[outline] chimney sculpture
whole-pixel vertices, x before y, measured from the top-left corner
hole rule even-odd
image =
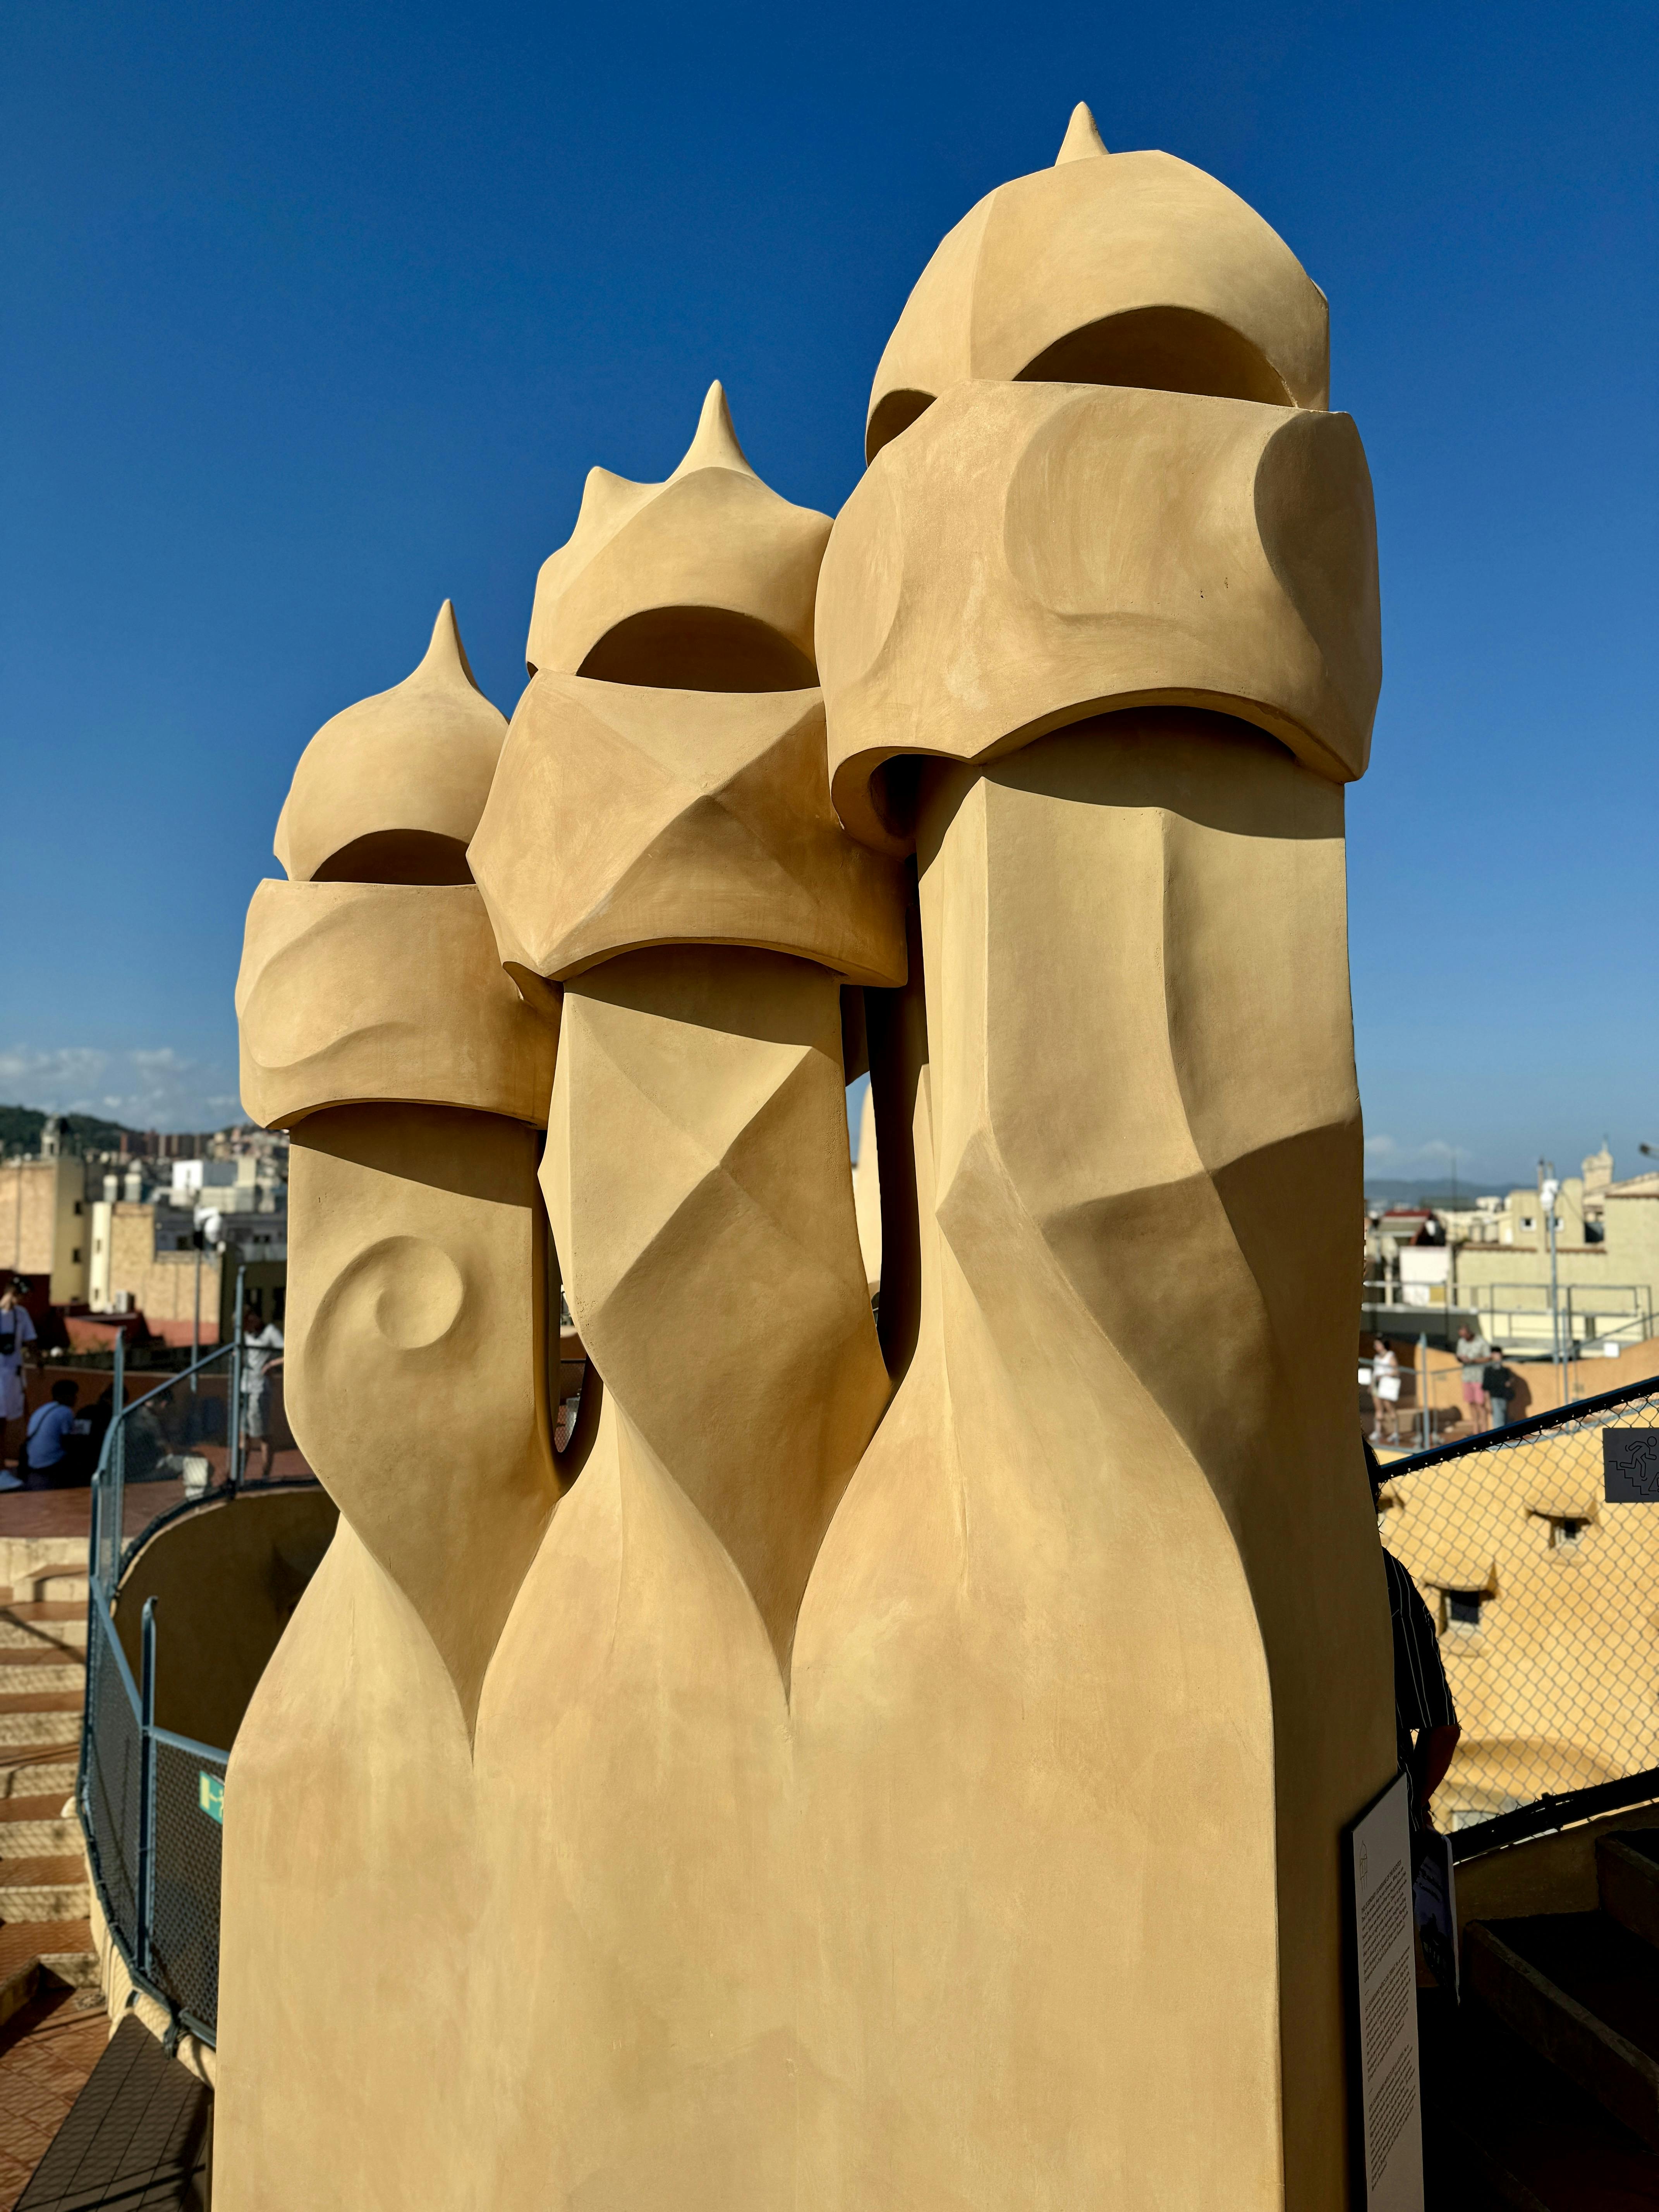
[[[1361,1208],[1361,1135],[1347,981],[1342,784],[1364,771],[1380,676],[1374,520],[1367,468],[1352,420],[1326,412],[1326,304],[1279,239],[1224,187],[1165,154],[1108,155],[1080,108],[1054,167],[994,191],[945,241],[913,292],[878,369],[870,412],[871,468],[838,518],[821,574],[817,634],[837,810],[873,849],[916,854],[927,1006],[873,1081],[913,1109],[923,1285],[918,1351],[848,1498],[872,1517],[860,1542],[908,1612],[931,1592],[929,1632],[894,1639],[859,1747],[860,1791],[885,1818],[845,1829],[831,1859],[854,1896],[890,1900],[894,1981],[914,2002],[890,2029],[908,2147],[945,2201],[983,2202],[975,2181],[1030,2127],[1048,2148],[1054,2203],[1317,2209],[1346,2202],[1339,1835],[1394,1773],[1389,1638],[1353,1397],[1353,1225]],[[958,2050],[951,2082],[917,2081],[914,2052],[949,2037],[951,2000],[967,1991],[992,2030]],[[950,1848],[958,1887],[921,1875]]]
[[[904,951],[897,868],[848,839],[830,808],[821,699],[811,680],[812,600],[829,519],[787,504],[748,467],[716,383],[687,456],[665,485],[635,485],[593,470],[571,543],[543,567],[531,629],[531,673],[471,855],[509,974],[563,987],[560,1046],[542,1184],[573,1316],[617,1414],[606,1432],[619,1481],[673,1480],[696,1506],[746,1583],[786,1681],[799,1605],[824,1529],[886,1403],[888,1389],[858,1244],[846,1131],[840,986],[903,981]]]
[[[717,385],[684,462],[659,486],[592,472],[573,537],[541,571],[521,700],[506,740],[451,656],[319,733],[283,816],[291,882],[255,896],[240,994],[249,1109],[295,1128],[289,1393],[298,1437],[342,1505],[341,1531],[244,1721],[228,1781],[217,2186],[226,2212],[488,2204],[495,2212],[1054,2206],[1318,2212],[1347,2203],[1339,1838],[1394,1771],[1387,1610],[1353,1410],[1352,1237],[1361,1159],[1346,977],[1341,784],[1363,772],[1380,672],[1370,481],[1352,423],[1327,412],[1325,302],[1268,227],[1212,179],[1160,153],[1110,156],[1079,108],[1055,167],[991,193],[939,246],[892,334],[871,397],[868,471],[834,525],[772,494],[744,460]],[[866,1025],[882,1161],[879,1343],[854,1221],[842,1096]],[[591,1365],[575,1437],[556,1462],[545,1431],[561,1279]]]
[[[239,990],[244,1105],[258,1121],[291,1131],[285,1397],[295,1437],[342,1510],[336,1538],[264,1678],[234,1746],[239,1806],[226,1831],[220,2036],[227,2063],[216,2179],[227,2203],[300,2207],[419,2201],[424,2177],[443,2172],[451,2118],[428,2091],[452,2067],[453,2027],[436,1995],[465,1988],[472,1903],[470,1746],[485,1665],[556,1496],[545,1378],[545,1226],[535,1184],[555,1040],[504,974],[465,854],[507,732],[503,717],[477,691],[448,602],[424,660],[406,681],[326,723],[301,757],[277,836],[292,881],[262,883],[251,905]]]

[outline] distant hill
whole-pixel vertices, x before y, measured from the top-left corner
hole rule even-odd
[[[64,1116],[67,1149],[74,1154],[118,1149],[121,1137],[134,1138],[140,1134],[118,1123],[87,1115],[73,1114]],[[46,1112],[20,1105],[0,1105],[0,1153],[38,1153]]]
[[[1365,1177],[1366,1198],[1392,1204],[1423,1203],[1442,1207],[1452,1205],[1470,1206],[1480,1194],[1506,1194],[1510,1189],[1533,1188],[1536,1182],[1534,1174],[1481,1179],[1460,1176],[1455,1186],[1449,1179],[1421,1182],[1407,1178]]]

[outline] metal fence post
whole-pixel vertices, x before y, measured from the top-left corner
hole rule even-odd
[[[230,1403],[228,1410],[230,1426],[228,1468],[229,1486],[234,1495],[240,1489],[242,1472],[242,1372],[245,1330],[243,1323],[246,1263],[238,1263],[235,1297],[232,1322],[234,1334],[230,1378]]]
[[[100,1571],[107,1594],[112,1593],[120,1559],[124,1531],[125,1458],[126,1428],[125,1414],[125,1330],[118,1328],[113,1353],[112,1435],[108,1467],[110,1480],[100,1515],[100,1535],[104,1548]]]
[[[1423,1437],[1423,1449],[1428,1449],[1432,1443],[1432,1428],[1428,1362],[1428,1340],[1426,1333],[1419,1333],[1419,1425]]]
[[[135,1908],[136,1911],[135,1955],[141,1973],[151,1972],[151,1937],[155,1853],[155,1597],[147,1599],[143,1610],[140,1698],[140,1767],[138,1842]]]

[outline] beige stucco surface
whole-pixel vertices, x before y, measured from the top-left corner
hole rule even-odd
[[[690,455],[662,487],[592,477],[576,533],[542,569],[528,657],[535,672],[470,838],[471,885],[293,884],[258,895],[241,994],[249,1085],[294,1127],[288,1393],[295,1433],[341,1507],[340,1529],[247,1713],[228,1782],[216,2199],[228,2212],[319,2207],[994,2212],[1015,2206],[1326,2212],[1347,2202],[1340,1899],[1341,1832],[1394,1771],[1387,1601],[1352,1403],[1361,1140],[1346,979],[1342,783],[1362,769],[1379,671],[1370,489],[1354,426],[1323,412],[1323,302],[1270,230],[1217,185],[1162,155],[1108,157],[1075,119],[1059,167],[968,218],[919,285],[888,358],[948,348],[926,414],[889,440],[830,533],[753,477],[712,393]],[[1186,368],[1176,389],[1024,378],[1044,348],[1151,302]],[[843,1036],[864,1031],[880,1147],[880,1326],[872,1314],[847,1142]],[[590,1363],[575,1437],[556,1460],[546,1419],[556,1279]],[[1272,399],[1218,380],[1220,323],[1279,380]],[[434,981],[407,975],[411,941],[442,951]],[[323,892],[349,921],[289,921]]]
[[[812,683],[815,587],[830,518],[779,498],[754,472],[738,442],[723,389],[716,381],[707,394],[693,443],[665,482],[640,483],[595,467],[587,477],[578,520],[569,542],[544,562],[538,580],[526,653],[527,670],[595,676],[626,683],[664,684],[672,672],[686,689],[765,690]]]
[[[981,200],[944,240],[918,280],[877,368],[869,408],[866,449],[871,458],[932,402],[964,380],[1032,379],[1199,392],[1322,410],[1328,404],[1328,317],[1324,298],[1285,245],[1255,210],[1204,171],[1162,151],[1107,154],[1086,107],[1075,113],[1054,167],[1010,181]]]
[[[544,1122],[553,1061],[553,1031],[529,1011],[499,964],[484,904],[472,884],[441,887],[377,884],[300,884],[267,880],[258,887],[250,908],[237,993],[244,1103],[267,1127],[291,1127],[305,1115],[337,1104],[391,1101],[463,1106],[529,1122]]]
[[[463,852],[487,794],[505,734],[504,718],[477,688],[449,600],[440,608],[426,655],[404,682],[344,710],[322,726],[301,756],[277,828],[274,849],[289,878],[349,881],[368,873],[394,882],[452,884],[466,880]]]
[[[1381,672],[1374,516],[1369,473],[1352,418],[1186,393],[979,381],[957,386],[876,460],[838,517],[822,574],[817,636],[835,803],[856,835],[899,850],[907,829],[868,793],[869,777],[893,754],[981,759],[1103,709],[1161,701],[1225,711],[1266,729],[1326,775],[1346,780],[1364,772]]]
[[[816,690],[732,694],[602,682],[542,672],[523,695],[470,857],[504,962],[517,974],[565,980],[622,950],[678,943],[759,945],[811,958],[859,983],[896,985],[904,975],[902,909],[893,863],[848,838],[830,803],[822,698]]]

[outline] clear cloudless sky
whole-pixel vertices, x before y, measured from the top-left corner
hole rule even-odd
[[[1659,1133],[1659,766],[1656,766],[1656,118],[1659,17],[1651,5],[1120,6],[547,7],[296,1],[268,8],[9,0],[0,76],[0,1097],[168,1127],[213,1125],[236,1112],[232,994],[244,913],[298,751],[327,715],[408,673],[451,595],[482,687],[511,713],[537,565],[568,535],[589,465],[658,479],[680,458],[710,377],[724,379],[750,459],[788,498],[835,511],[857,479],[869,379],[908,289],[940,237],[987,189],[1053,160],[1073,101],[1088,99],[1111,148],[1164,148],[1215,173],[1279,228],[1332,301],[1334,404],[1358,418],[1377,488],[1387,670],[1371,770],[1350,800],[1352,934],[1358,1054],[1373,1173],[1497,1177],[1612,1139],[1622,1172]]]

